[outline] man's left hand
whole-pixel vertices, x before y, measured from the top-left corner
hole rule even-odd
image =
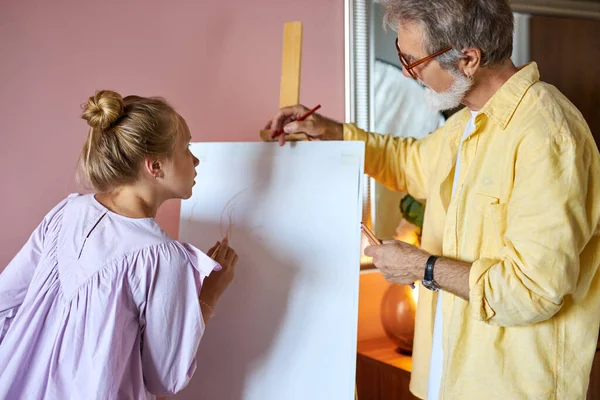
[[[373,258],[373,264],[377,267],[388,282],[393,283],[407,285],[423,278],[424,266],[430,254],[410,244],[400,241],[390,241],[378,246],[368,246],[364,252],[365,255]]]

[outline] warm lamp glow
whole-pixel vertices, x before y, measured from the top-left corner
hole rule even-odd
[[[411,294],[414,302],[416,305],[418,302],[419,292],[420,284],[417,282],[415,282],[415,288],[411,290]]]
[[[414,225],[403,219],[402,219],[397,228],[395,234],[395,239],[418,247],[420,245],[420,241],[419,236],[420,228]]]

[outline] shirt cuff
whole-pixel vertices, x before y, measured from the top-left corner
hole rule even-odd
[[[343,123],[343,137],[344,141],[361,141],[366,142],[367,138],[367,132],[359,128],[354,124]]]

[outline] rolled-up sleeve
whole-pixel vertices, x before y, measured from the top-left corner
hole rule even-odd
[[[595,229],[586,210],[588,179],[591,171],[588,145],[578,147],[570,135],[558,135],[543,137],[538,135],[523,139],[515,165],[514,189],[506,206],[506,225],[499,259],[478,259],[472,266],[470,273],[470,300],[471,314],[475,319],[502,326],[530,325],[549,319],[561,309],[564,297],[575,290],[580,272],[580,255]]]

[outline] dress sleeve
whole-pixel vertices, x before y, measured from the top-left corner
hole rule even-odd
[[[205,328],[198,297],[204,278],[220,266],[206,255],[192,246],[174,242],[170,242],[155,247],[143,254],[146,272],[140,283],[139,289],[145,291],[145,298],[140,310],[140,316],[142,328],[142,360],[144,380],[147,388],[153,395],[171,395],[183,389],[188,383],[196,368],[196,352]]]

